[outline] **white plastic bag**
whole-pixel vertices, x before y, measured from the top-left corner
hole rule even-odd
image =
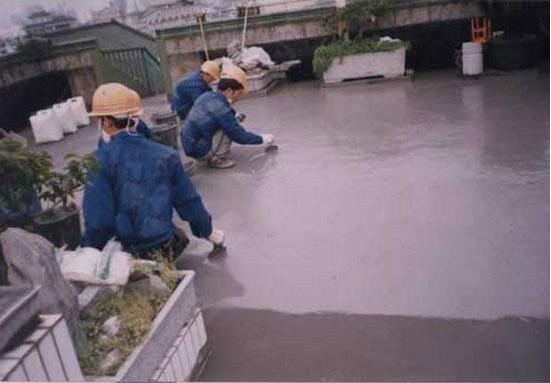
[[[241,52],[240,58],[241,62],[241,65],[244,69],[249,70],[260,67],[265,69],[269,69],[275,65],[266,51],[262,48],[252,46],[254,47],[244,48]]]
[[[71,109],[69,103],[66,102],[62,103],[58,103],[53,106],[53,110],[60,122],[64,133],[73,133],[77,131],[77,124],[75,118]]]
[[[268,53],[262,47],[246,47],[241,50],[241,43],[234,39],[227,47],[228,56],[234,64],[242,68],[247,71],[251,71],[257,68],[270,69],[276,64],[271,59]]]
[[[35,115],[30,117],[31,126],[36,143],[41,143],[63,140],[63,129],[58,118],[52,109],[39,110]]]
[[[67,101],[74,116],[78,126],[82,126],[89,125],[90,121],[83,97],[75,97],[67,100]]]
[[[131,255],[123,251],[120,243],[113,239],[111,239],[101,252],[93,248],[80,248],[74,251],[59,250],[58,259],[63,276],[68,280],[100,285],[126,285],[130,274],[131,266]]]

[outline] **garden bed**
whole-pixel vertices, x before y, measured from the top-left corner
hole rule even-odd
[[[395,78],[405,75],[405,53],[409,46],[407,42],[392,40],[363,39],[351,41],[338,41],[318,48],[314,55],[313,65],[314,71],[318,77],[323,78],[325,83],[334,83],[349,80],[380,77],[389,78]]]
[[[118,381],[141,381],[151,379],[162,363],[168,350],[198,309],[193,285],[194,271],[172,272],[166,264],[161,263],[158,274],[170,289],[169,295],[155,294],[146,294],[131,283],[122,291],[107,298],[83,315],[83,321],[87,333],[88,345],[86,350],[80,357],[80,362],[85,375],[97,377],[111,376]],[[116,335],[111,336],[105,333],[105,322],[114,317],[118,318]]]

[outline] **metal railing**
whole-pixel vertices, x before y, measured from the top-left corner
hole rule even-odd
[[[160,63],[159,59],[154,56],[145,48],[131,48],[127,49],[111,50],[102,52],[104,59],[107,60],[125,74],[133,84],[137,84],[139,93],[144,96],[154,95],[162,92],[163,87]]]

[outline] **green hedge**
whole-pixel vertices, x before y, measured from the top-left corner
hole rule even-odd
[[[317,48],[314,54],[313,63],[313,69],[315,74],[319,77],[329,68],[333,60],[333,59],[351,55],[379,52],[390,51],[402,48],[409,49],[409,43],[402,41],[379,41],[379,39],[370,38],[370,39],[351,40],[349,41],[339,40],[327,45],[323,45]]]

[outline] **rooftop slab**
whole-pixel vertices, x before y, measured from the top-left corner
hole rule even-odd
[[[256,132],[275,133],[280,152],[267,155],[260,148],[233,146],[231,155],[239,163],[231,170],[199,169],[192,179],[218,227],[226,230],[227,256],[206,259],[204,242],[192,241],[185,265],[197,272],[196,285],[214,352],[203,377],[214,380],[373,379],[549,379],[549,77],[530,70],[466,81],[449,71],[416,74],[415,81],[354,85],[336,88],[320,88],[318,82],[287,84],[265,97],[246,99],[236,104],[237,109],[248,116],[244,126]],[[71,142],[43,146],[49,150],[92,150],[98,133],[92,127],[80,130]]]

